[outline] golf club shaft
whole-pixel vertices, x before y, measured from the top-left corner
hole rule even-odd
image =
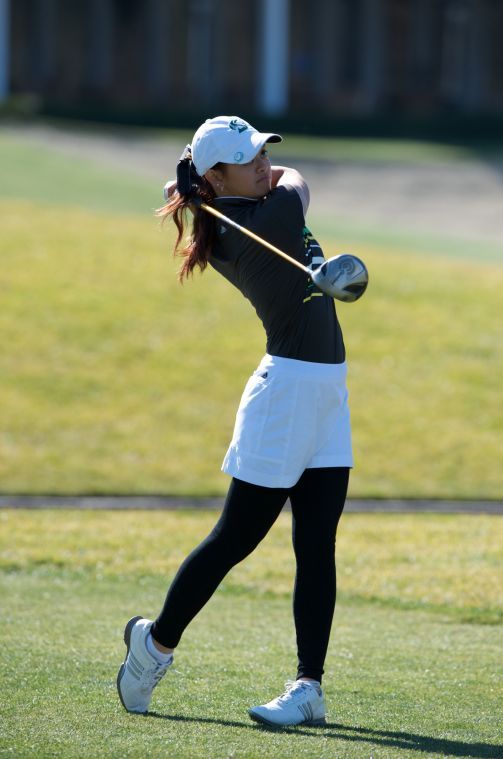
[[[310,269],[295,259],[245,227],[240,225],[217,210],[215,208],[204,203],[200,203],[199,207],[211,214],[265,247],[297,267],[309,275],[311,274]]]

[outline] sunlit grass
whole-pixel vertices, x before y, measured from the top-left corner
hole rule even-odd
[[[125,621],[134,614],[157,615],[170,578],[185,553],[203,537],[216,518],[215,512],[49,512],[3,511],[0,515],[0,592],[2,611],[0,642],[2,709],[0,752],[14,756],[154,756],[181,759],[248,757],[382,757],[453,756],[498,757],[503,737],[499,715],[501,655],[501,626],[486,623],[500,621],[501,521],[500,517],[419,515],[398,516],[349,514],[342,518],[338,543],[339,596],[324,681],[329,713],[326,728],[298,728],[282,731],[263,730],[248,719],[247,708],[277,695],[295,667],[295,643],[290,596],[294,574],[288,514],[282,516],[257,551],[229,574],[215,595],[188,628],[176,653],[175,668],[154,693],[151,718],[125,714],[116,695],[115,677],[125,651],[121,637]]]
[[[2,234],[0,242],[2,307],[0,311],[2,419],[0,434],[0,481],[3,492],[150,492],[208,494],[225,492],[228,479],[218,471],[232,431],[235,411],[245,380],[264,352],[264,335],[251,306],[211,269],[182,287],[176,281],[176,264],[171,257],[172,234],[148,217],[109,216],[80,209],[5,201],[1,204]],[[372,277],[366,296],[356,304],[337,306],[347,345],[356,463],[350,486],[353,496],[501,497],[503,474],[498,462],[502,425],[500,382],[502,357],[498,318],[503,271],[498,265],[390,254],[369,245],[358,251],[367,263]],[[338,251],[326,245],[327,257]]]
[[[161,183],[163,174],[160,166],[159,186],[125,166],[119,170],[112,165],[102,162],[59,151],[56,137],[53,146],[39,145],[0,132],[0,164],[1,168],[0,199],[28,200],[45,205],[60,206],[61,220],[69,206],[81,206],[92,210],[123,214],[136,213],[147,215],[161,202]]]
[[[302,159],[346,161],[354,163],[392,163],[396,164],[411,163],[448,163],[474,159],[483,148],[429,141],[422,141],[410,139],[315,137],[311,135],[302,135],[288,134],[284,142],[275,148],[275,153],[289,155]],[[497,154],[502,152],[501,148],[493,147],[492,151],[486,146],[485,154],[492,152]]]
[[[348,602],[371,603],[397,608],[433,610],[462,621],[502,622],[503,594],[501,586],[503,523],[498,517],[463,515],[392,515],[350,514],[343,517],[338,538],[339,592],[341,598]],[[187,553],[209,532],[217,517],[214,511],[126,512],[22,511],[1,512],[0,569],[9,572],[88,577],[90,581],[113,577],[127,578],[172,576]],[[259,549],[235,569],[223,583],[222,590],[230,593],[247,592],[283,597],[290,595],[294,570],[290,531],[290,515],[285,512]]]
[[[0,512],[1,687],[0,755],[47,757],[121,756],[248,758],[337,757],[500,756],[501,584],[501,519],[487,516],[344,515],[338,537],[338,603],[324,679],[330,720],[323,730],[263,731],[246,718],[247,707],[275,696],[296,665],[290,595],[294,571],[288,514],[283,515],[258,550],[229,574],[212,600],[188,629],[176,657],[178,671],[156,690],[153,706],[158,716],[145,719],[127,715],[118,702],[114,680],[123,655],[122,628],[130,615],[157,615],[169,580],[186,554],[212,528],[216,512],[55,512]],[[263,352],[264,338],[251,307],[212,271],[179,288],[168,229],[161,232],[149,214],[158,201],[158,188],[125,167],[124,171],[26,144],[0,135],[1,190],[0,285],[0,489],[6,492],[103,492],[224,493],[228,481],[219,471],[243,383]],[[485,264],[445,241],[400,238],[333,220],[319,227],[327,256],[338,252],[331,242],[356,243],[372,274],[368,294],[355,306],[339,306],[350,362],[350,386],[357,466],[352,476],[351,495],[501,497],[501,341],[498,318],[503,275],[492,247],[477,248]],[[470,157],[464,149],[397,143],[288,139],[289,150],[300,157],[351,160],[453,161]]]

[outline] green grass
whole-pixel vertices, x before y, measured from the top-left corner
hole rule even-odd
[[[41,145],[28,136],[15,138],[0,131],[0,163],[2,170],[0,198],[26,200],[63,207],[73,206],[117,214],[140,214],[144,217],[162,202],[160,190],[167,174],[174,171],[174,166],[160,167],[158,184],[126,164],[120,170],[116,164],[81,158],[73,153],[59,150],[56,140],[53,146]],[[480,152],[470,147],[401,140],[357,140],[286,135],[285,142],[274,147],[274,156],[279,161],[313,160],[358,163],[394,163],[417,164],[437,162],[450,163],[474,160]],[[320,216],[314,208],[308,221],[318,234],[343,246],[373,245],[385,249],[426,255],[463,257],[502,261],[502,247],[490,242],[448,238],[441,234],[418,235],[405,229],[393,228],[375,223],[360,226],[338,215]],[[190,140],[190,133],[176,130],[150,130],[115,128],[111,133],[132,139],[145,138],[171,147],[174,142],[180,148]],[[93,125],[67,124],[68,131],[77,128],[77,133],[110,135],[110,130]],[[481,153],[488,161],[501,154]]]
[[[501,586],[500,582],[502,523],[498,517],[418,515],[397,516],[348,514],[342,519],[338,542],[339,599],[326,667],[325,687],[330,716],[325,729],[264,730],[247,719],[247,707],[276,695],[295,666],[295,648],[289,596],[294,573],[288,514],[283,514],[258,550],[229,574],[214,597],[188,629],[177,652],[176,673],[170,673],[155,692],[150,718],[125,714],[115,692],[115,676],[125,650],[121,640],[123,624],[133,613],[157,614],[169,580],[186,551],[205,535],[217,515],[206,512],[1,512],[0,551],[2,613],[0,685],[2,689],[2,719],[0,723],[0,755],[26,757],[142,756],[185,758],[367,757],[501,757],[502,731],[499,716],[501,656]]]
[[[497,576],[502,563],[503,521],[492,516],[351,514],[344,517],[338,536],[340,598],[348,603],[362,605],[370,604],[402,611],[416,610],[437,612],[457,622],[503,623],[503,592]],[[10,573],[57,572],[63,576],[105,580],[133,576],[145,579],[172,575],[191,548],[209,532],[216,519],[216,511],[132,512],[118,514],[114,512],[70,511],[54,512],[49,510],[36,513],[29,511],[0,511],[1,539],[0,570]],[[223,584],[222,591],[234,594],[253,592],[261,596],[288,598],[294,567],[288,523],[290,518],[286,513],[259,550],[237,567]],[[147,563],[142,545],[149,554]]]
[[[495,242],[449,237],[441,237],[436,234],[415,232],[398,226],[394,228],[377,223],[360,223],[339,216],[335,213],[329,218],[317,214],[310,215],[309,225],[319,238],[331,241],[340,250],[354,252],[370,247],[383,252],[392,252],[401,256],[415,256],[426,262],[433,258],[460,260],[464,259],[477,265],[489,262],[501,265],[503,261],[503,246]]]
[[[71,155],[0,133],[1,190],[0,289],[3,304],[0,310],[2,422],[0,433],[0,489],[4,492],[154,492],[205,495],[224,493],[228,480],[218,470],[232,431],[236,407],[244,382],[264,351],[264,335],[249,304],[211,270],[180,288],[176,281],[176,263],[171,260],[172,233],[160,229],[150,214],[160,198],[151,181],[127,168],[122,170]],[[352,496],[502,497],[503,477],[497,456],[503,425],[500,397],[502,357],[498,318],[503,278],[500,250],[488,244],[475,247],[464,243],[354,226],[343,219],[314,219],[312,225],[329,257],[343,249],[356,249],[369,265],[371,281],[367,295],[358,304],[338,306],[348,351],[356,465],[351,482]],[[313,157],[322,147],[353,160],[361,159],[390,160],[390,148],[414,161],[467,158],[461,148],[417,144],[294,138],[288,142],[297,156]],[[158,133],[168,143],[173,133]]]
[[[252,308],[222,279],[210,270],[182,287],[176,282],[176,266],[170,255],[171,235],[149,217],[109,215],[73,208],[4,200],[0,207],[2,221],[0,287],[2,292],[0,378],[3,403],[0,437],[0,481],[3,492],[151,492],[208,494],[225,492],[228,480],[218,470],[231,434],[236,406],[245,381],[264,351],[264,336]],[[503,272],[497,264],[391,254],[365,245],[359,251],[369,266],[372,280],[365,298],[353,305],[339,304],[338,311],[345,334],[350,365],[349,379],[356,459],[350,492],[355,496],[501,497],[503,476],[498,460],[502,423],[500,396],[501,355],[498,318]],[[337,252],[328,242],[324,251],[329,256]]]
[[[56,143],[50,147],[34,144],[0,133],[0,164],[2,168],[2,181],[0,185],[0,198],[28,200],[45,205],[60,206],[62,215],[68,206],[84,207],[90,210],[124,214],[137,213],[148,217],[162,201],[161,186],[156,187],[155,183],[125,167],[121,169],[97,161],[92,161],[59,151]]]
[[[28,136],[15,138],[0,131],[0,164],[2,168],[2,182],[0,186],[0,198],[26,200],[45,205],[55,205],[65,209],[69,206],[117,214],[141,214],[145,219],[162,201],[160,189],[167,175],[174,172],[174,166],[159,167],[159,178],[157,183],[129,165],[118,168],[116,164],[82,158],[74,153],[59,150],[56,139],[54,145],[39,144]],[[470,147],[401,140],[357,140],[287,135],[284,143],[274,147],[274,156],[280,162],[311,160],[359,163],[394,163],[417,164],[437,162],[450,163],[474,160],[480,153]],[[329,217],[317,214],[314,208],[308,220],[315,232],[342,247],[357,248],[361,245],[370,245],[387,250],[430,256],[449,256],[502,262],[502,246],[495,243],[454,238],[439,234],[420,234],[378,223],[358,224],[334,213]],[[170,147],[174,143],[181,148],[190,138],[190,133],[177,130],[149,130],[118,128],[108,130],[91,125],[70,124],[66,125],[70,132],[77,127],[77,134],[115,134],[132,139],[145,138]],[[488,161],[501,154],[483,153]]]
[[[480,154],[489,158],[502,155],[503,150],[502,146],[488,147],[450,144],[439,142],[425,142],[409,139],[383,139],[315,137],[289,134],[281,145],[274,147],[275,153],[306,159],[325,161],[331,160],[355,163],[394,163],[398,164],[437,163],[449,163],[476,159]]]

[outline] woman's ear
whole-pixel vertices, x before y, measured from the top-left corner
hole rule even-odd
[[[221,194],[223,190],[224,185],[223,176],[223,172],[218,169],[211,168],[205,173],[204,177],[210,184],[217,195]]]

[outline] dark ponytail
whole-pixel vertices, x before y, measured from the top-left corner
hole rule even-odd
[[[202,272],[206,267],[216,239],[216,219],[202,210],[193,201],[194,197],[210,205],[216,196],[211,184],[203,177],[196,175],[192,167],[191,177],[196,180],[192,183],[190,195],[185,195],[175,191],[170,200],[162,207],[156,211],[156,216],[164,221],[171,216],[179,232],[177,237],[173,253],[182,257],[183,261],[179,273],[179,280],[182,281],[190,276],[197,266]],[[188,211],[193,215],[191,232],[185,241],[185,247],[179,249],[188,221],[187,217]],[[216,168],[221,168],[222,164],[217,164]]]

